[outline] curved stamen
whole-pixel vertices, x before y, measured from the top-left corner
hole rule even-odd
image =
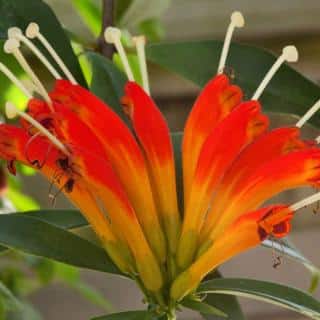
[[[140,70],[142,78],[143,87],[146,92],[150,95],[150,88],[149,84],[147,68],[145,52],[145,48],[146,40],[145,36],[136,36],[138,37],[133,37],[132,40],[134,43],[136,47],[138,57],[139,61]]]
[[[318,100],[304,115],[296,124],[297,127],[300,128],[317,112],[320,108],[320,100]]]
[[[13,55],[21,66],[25,71],[31,78],[34,83],[39,91],[39,92],[44,99],[49,105],[50,107],[51,103],[51,100],[43,85],[30,66],[24,57],[19,49],[20,45],[19,41],[15,39],[11,38],[6,41],[4,45],[4,51],[9,54],[13,54]]]
[[[28,25],[28,26],[26,30],[26,36],[30,39],[32,39],[37,38],[47,50],[52,57],[59,66],[64,73],[68,80],[73,84],[77,84],[77,82],[70,71],[59,56],[51,45],[44,36],[40,33],[40,29],[38,24],[34,22],[33,22]]]
[[[320,201],[320,192],[317,193],[311,196],[307,197],[304,199],[290,206],[290,208],[291,210],[296,211],[312,204],[316,202]]]
[[[32,95],[19,79],[2,63],[0,61],[0,71],[7,76],[10,81],[16,86],[25,94],[28,99],[30,99],[33,97]]]
[[[60,150],[65,154],[70,157],[70,154],[65,145],[60,142],[55,136],[50,133],[47,129],[25,112],[19,110],[13,103],[9,102],[7,102],[5,108],[6,115],[9,119],[13,119],[14,118],[18,115],[25,119],[27,121],[37,129],[45,136]]]
[[[111,27],[107,27],[104,33],[105,42],[106,41],[107,43],[114,44],[118,52],[123,65],[128,78],[130,81],[134,81],[134,77],[126,54],[123,46],[121,42],[121,30],[117,28]]]
[[[29,39],[24,36],[20,28],[15,27],[11,27],[13,28],[8,29],[8,37],[11,38],[17,39],[19,41],[23,42],[38,58],[45,66],[53,76],[56,79],[60,79],[62,78],[60,74],[57,71],[50,63],[47,59],[40,51]]]
[[[227,57],[231,42],[231,39],[235,28],[241,28],[245,25],[245,21],[243,16],[241,12],[237,11],[234,11],[231,16],[231,20],[227,30],[220,59],[217,72],[219,74],[223,73],[224,70]]]
[[[272,78],[284,62],[294,62],[298,61],[298,52],[295,46],[286,46],[285,48],[284,46],[282,53],[270,69],[252,97],[252,100],[258,100],[266,87],[269,83]]]

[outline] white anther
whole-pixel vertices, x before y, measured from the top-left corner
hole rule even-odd
[[[295,46],[286,46],[285,48],[284,46],[282,53],[270,69],[252,97],[252,100],[258,100],[266,87],[268,85],[272,78],[284,62],[294,62],[298,61],[298,52]]]
[[[28,114],[18,109],[13,103],[9,102],[7,102],[5,106],[5,108],[6,116],[10,119],[12,119],[19,115],[42,133],[45,136],[60,150],[68,156],[70,155],[69,151],[67,149],[64,144],[63,144],[52,134],[43,126]]]
[[[297,127],[300,128],[317,112],[320,108],[320,100],[318,100],[304,115],[296,124]]]
[[[33,22],[28,25],[28,26],[26,30],[26,35],[27,37],[32,39],[37,38],[42,44],[46,49],[55,61],[59,66],[69,81],[73,84],[77,84],[77,82],[70,71],[60,57],[55,50],[48,41],[40,32],[40,30],[39,25],[34,22]]]
[[[33,39],[37,37],[40,31],[39,26],[37,23],[31,22],[28,26],[25,32],[27,37],[31,39]]]
[[[231,14],[230,21],[230,23],[227,30],[220,59],[217,72],[219,74],[223,73],[230,46],[233,33],[235,28],[242,28],[245,24],[245,20],[241,12],[237,11],[236,11]]]
[[[24,93],[28,99],[31,99],[33,97],[31,93],[29,91],[15,75],[3,64],[0,61],[0,71],[8,77],[8,79]]]
[[[146,59],[145,52],[145,48],[146,40],[145,36],[136,36],[138,37],[133,37],[132,40],[136,47],[138,57],[139,61],[140,70],[142,78],[142,82],[144,90],[150,95],[150,89],[148,75]]]
[[[106,29],[104,33],[104,37],[106,42],[114,45],[119,55],[123,65],[128,78],[130,81],[134,81],[134,77],[126,54],[122,44],[121,41],[121,30],[117,28],[111,27],[106,28]]]
[[[25,37],[20,29],[16,27],[13,27],[8,30],[8,37],[11,38],[15,39],[24,43],[38,58],[46,67],[53,76],[53,77],[57,79],[61,79],[62,77],[61,76],[40,51],[29,39]]]
[[[4,51],[7,53],[13,54],[14,56],[21,66],[30,77],[41,95],[48,104],[51,109],[52,109],[51,104],[51,100],[43,85],[39,79],[33,71],[19,49],[20,45],[19,41],[17,39],[11,38],[5,42],[4,47]]]
[[[302,200],[290,206],[290,209],[294,211],[296,211],[312,204],[316,202],[320,201],[320,192],[317,193]]]

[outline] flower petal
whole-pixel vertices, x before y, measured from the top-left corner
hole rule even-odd
[[[213,240],[223,232],[226,227],[233,223],[233,221],[247,211],[256,209],[259,206],[273,196],[283,191],[294,188],[305,186],[310,186],[319,187],[320,177],[320,149],[314,148],[293,152],[279,157],[261,166],[250,175],[241,181],[230,195],[228,204],[220,213],[220,217],[211,232],[210,239]]]
[[[138,217],[139,221],[150,244],[160,261],[164,261],[166,257],[166,252],[165,239],[159,221],[158,216],[153,197],[145,161],[138,145],[130,131],[117,115],[106,105],[91,93],[78,85],[74,85],[66,80],[57,81],[55,88],[50,95],[52,99],[65,107],[74,113],[78,119],[70,121],[68,125],[73,127],[80,126],[79,122],[83,123],[91,130],[89,142],[93,139],[98,140],[104,149],[111,164],[123,186]],[[64,116],[59,118],[68,121]],[[70,139],[70,135],[66,136]]]
[[[230,113],[209,135],[203,145],[199,158],[188,200],[186,204],[182,233],[179,245],[178,256],[178,265],[183,269],[187,267],[192,261],[197,245],[201,227],[211,201],[215,189],[225,172],[243,148],[266,129],[268,124],[268,118],[261,114],[259,103],[252,101],[241,104]]]
[[[225,75],[218,75],[208,82],[196,100],[185,125],[182,150],[183,158],[184,196],[185,202],[187,202],[188,197],[191,187],[193,176],[196,169],[197,161],[204,142],[210,133],[222,119],[228,115],[231,110],[241,102],[242,97],[242,93],[240,88],[229,83],[229,78]]]
[[[180,226],[180,219],[177,201],[176,180],[172,145],[167,124],[163,116],[150,97],[134,82],[128,82],[125,87],[125,95],[123,102],[132,121],[134,129],[141,144],[144,150],[148,164],[150,174],[157,205],[162,218],[169,241],[169,245],[171,252],[175,253]]]
[[[240,253],[258,245],[270,235],[281,237],[286,236],[288,229],[287,227],[294,213],[286,206],[279,205],[277,206],[272,206],[260,209],[256,211],[245,214],[231,225],[213,244],[208,250],[204,253],[184,272],[178,276],[171,289],[171,297],[175,300],[181,300],[184,296],[197,287],[201,280],[211,271],[229,259]]]
[[[244,178],[249,176],[258,168],[282,155],[301,149],[308,147],[308,144],[300,139],[300,130],[294,126],[290,128],[278,128],[266,133],[247,146],[228,170],[221,182],[218,188],[210,210],[206,218],[206,221],[201,231],[201,243],[207,237],[210,231],[219,218],[220,217],[219,212],[222,212],[224,207],[226,207],[234,190],[237,186]]]
[[[63,187],[68,179],[67,175],[60,174],[59,169],[56,165],[56,161],[61,156],[57,150],[53,148],[49,149],[50,145],[46,140],[41,137],[33,140],[32,144],[28,144],[30,137],[25,130],[10,125],[2,124],[0,127],[0,157],[9,160],[15,160],[31,167],[30,159],[37,160],[43,164],[40,171],[48,180],[56,184],[59,189],[78,207],[91,225],[108,253],[116,264],[123,272],[128,273],[133,272],[135,267],[127,244],[115,236],[111,229],[110,223],[106,217],[96,204],[93,197],[82,182],[78,180],[74,185],[72,189],[67,191]],[[53,179],[57,172],[59,172],[59,179]]]

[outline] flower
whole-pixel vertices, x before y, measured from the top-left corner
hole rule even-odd
[[[232,84],[223,71],[233,28],[243,26],[244,21],[240,12],[232,15],[217,74],[210,80],[198,97],[185,125],[182,146],[184,197],[184,212],[179,212],[173,147],[168,126],[165,119],[150,96],[144,56],[144,37],[137,37],[135,41],[142,72],[143,88],[135,82],[120,41],[120,30],[112,28],[106,30],[106,40],[116,45],[129,79],[125,86],[122,102],[125,112],[131,120],[134,134],[112,109],[86,89],[77,84],[69,71],[41,34],[38,26],[32,22],[25,33],[29,39],[38,38],[56,61],[65,75],[66,80],[54,69],[43,55],[35,50],[19,28],[10,28],[5,51],[13,54],[32,79],[34,89],[42,98],[37,98],[1,63],[0,68],[29,98],[26,114],[10,103],[5,106],[9,118],[21,115],[20,127],[4,123],[0,125],[0,157],[7,160],[9,172],[15,173],[14,162],[18,161],[36,169],[50,181],[74,203],[90,223],[110,257],[121,271],[137,281],[149,299],[166,308],[166,304],[171,307],[196,288],[205,275],[230,258],[259,244],[268,237],[280,238],[288,234],[295,211],[319,199],[319,194],[293,205],[276,204],[261,208],[264,202],[282,191],[302,186],[320,186],[320,151],[316,142],[304,141],[300,136],[301,119],[298,126],[269,130],[269,118],[264,114],[258,100],[263,90],[282,62],[297,60],[296,48],[288,46],[264,79],[251,100],[244,101],[241,88]],[[56,78],[54,87],[48,94],[41,82],[30,68],[19,50],[20,41],[28,45]]]

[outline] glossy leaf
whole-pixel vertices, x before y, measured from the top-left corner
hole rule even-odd
[[[16,0],[0,0],[1,23],[0,24],[0,39],[7,39],[7,31],[9,27],[17,26],[24,30],[30,22],[35,22],[39,24],[41,32],[48,40],[63,59],[63,60],[80,84],[85,85],[85,81],[82,74],[78,61],[72,50],[70,43],[64,31],[52,10],[43,0],[30,0],[26,1]],[[43,48],[39,45],[39,49],[43,50]]]
[[[122,10],[121,15],[118,19],[118,24],[122,27],[130,28],[135,26],[142,21],[152,18],[155,18],[160,16],[166,11],[170,4],[170,0],[131,0],[129,4],[127,0],[124,2]]]
[[[103,249],[76,235],[63,229],[35,218],[22,214],[4,214],[0,216],[0,243],[10,248],[13,248],[27,253],[52,259],[79,267],[102,271],[112,273],[119,274],[120,272],[108,257]]]
[[[101,30],[101,26],[102,12],[100,8],[98,6],[96,1],[92,0],[72,0],[72,3],[83,20],[93,34],[93,35],[98,36]]]
[[[220,317],[227,318],[228,316],[223,312],[219,309],[206,303],[199,301],[192,300],[188,299],[186,299],[181,302],[181,303],[183,306],[190,309],[201,313],[207,315],[214,315]]]
[[[123,95],[123,88],[126,81],[125,75],[108,59],[100,55],[93,52],[87,52],[86,55],[91,63],[92,69],[92,80],[90,88],[92,92],[104,101],[121,117],[125,119],[124,113],[120,104],[120,100]]]
[[[224,312],[227,316],[227,320],[245,320],[245,317],[243,313],[240,305],[238,301],[237,297],[231,295],[215,294],[208,294],[203,301],[207,304],[215,307]],[[207,281],[212,279],[223,278],[222,274],[217,270],[214,272],[209,274],[204,280]],[[202,313],[202,317],[207,320],[221,320],[224,318],[220,316],[203,314]]]
[[[233,295],[255,299],[277,305],[297,312],[314,319],[320,319],[320,302],[310,295],[300,290],[275,283],[250,279],[232,278],[225,278],[223,279],[216,279],[204,282],[200,286],[198,290],[199,293],[217,293],[229,295]]]
[[[221,41],[199,41],[195,42],[169,43],[151,45],[147,46],[147,57],[151,61],[190,80],[201,87],[211,78],[216,74],[222,45]],[[261,99],[264,109],[269,111],[289,113],[299,115],[303,115],[320,96],[320,88],[287,65],[283,65],[272,80],[264,92]],[[241,86],[244,91],[246,98],[250,98],[275,60],[275,57],[270,53],[262,49],[246,45],[232,44],[229,56],[227,62],[227,71],[231,70],[235,77],[234,82]],[[320,113],[318,116],[314,116],[310,122],[317,126],[320,126]]]
[[[151,314],[149,312],[145,311],[127,311],[129,312],[124,312],[111,314],[91,319],[92,320],[153,320],[153,318]]]
[[[306,269],[311,273],[311,282],[308,291],[312,293],[317,289],[319,283],[320,277],[320,269],[316,266],[299,251],[292,242],[287,239],[282,239],[280,240],[275,239],[271,240],[266,240],[261,244],[265,247],[270,249],[275,250],[279,253],[280,257],[284,255],[298,262],[303,264]]]

